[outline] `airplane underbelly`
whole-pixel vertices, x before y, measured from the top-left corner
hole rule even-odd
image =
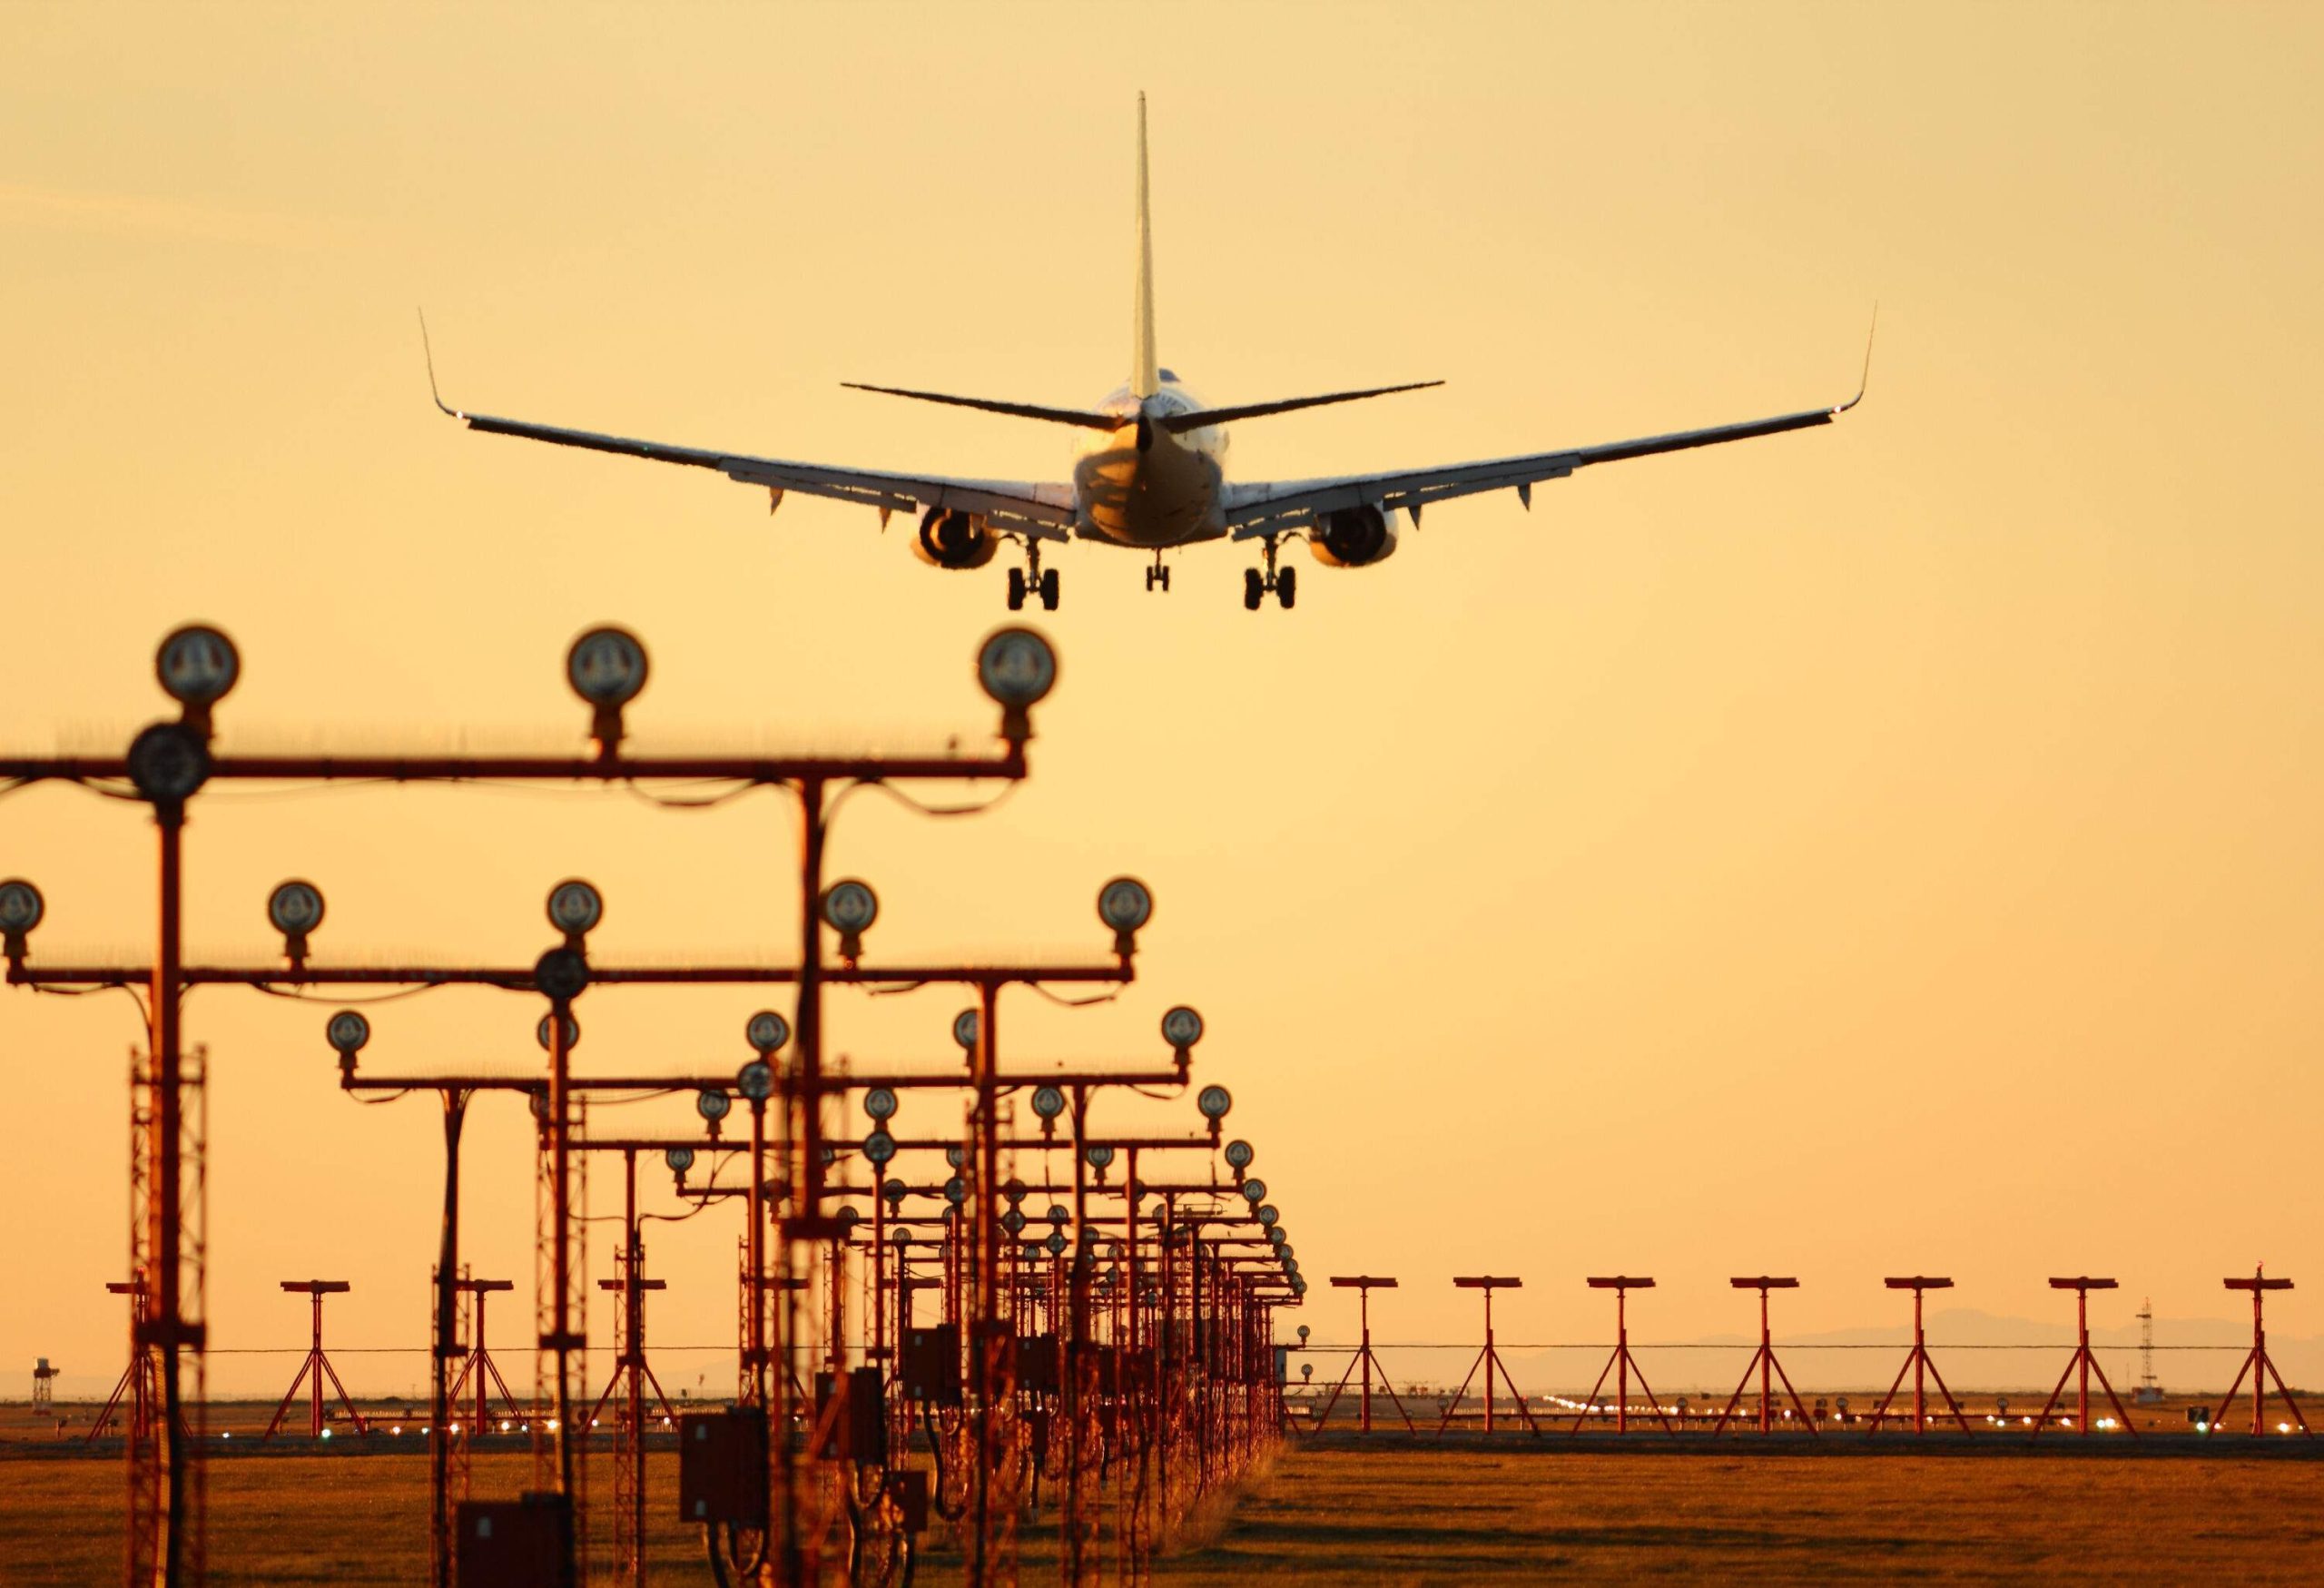
[[[1158,547],[1181,544],[1216,532],[1212,523],[1221,473],[1216,459],[1160,438],[1143,454],[1133,448],[1110,448],[1083,455],[1076,466],[1076,482],[1085,533],[1123,545]]]

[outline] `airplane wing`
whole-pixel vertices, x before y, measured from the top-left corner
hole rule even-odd
[[[1428,503],[1512,488],[1530,508],[1532,484],[1563,478],[1584,466],[1704,447],[1828,424],[1862,400],[1863,391],[1843,404],[1766,419],[1561,450],[1403,471],[1228,487],[1223,509],[1231,539],[1249,539],[1312,527],[1319,516],[1344,508],[1373,505],[1385,511],[1410,509],[1415,520]]]
[[[439,409],[478,431],[713,469],[738,481],[767,488],[775,507],[788,491],[872,506],[881,512],[883,525],[891,512],[941,508],[983,515],[993,528],[1039,539],[1067,540],[1077,518],[1074,491],[1070,484],[980,480],[852,469],[655,442],[467,412],[446,405],[436,389],[431,348],[427,353],[431,396]]]

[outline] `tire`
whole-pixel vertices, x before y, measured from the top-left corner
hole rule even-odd
[[[1059,600],[1059,577],[1058,570],[1053,568],[1045,571],[1040,577],[1039,588],[1043,609],[1049,611],[1057,610]]]
[[[1027,581],[1024,569],[1012,567],[1008,572],[1007,593],[1007,604],[1010,611],[1022,610],[1027,595]]]
[[[1277,594],[1280,606],[1285,610],[1292,609],[1295,604],[1296,593],[1296,568],[1285,567],[1277,575]]]
[[[1260,571],[1255,568],[1246,569],[1244,594],[1244,604],[1246,610],[1255,611],[1258,610],[1264,599],[1264,589]]]

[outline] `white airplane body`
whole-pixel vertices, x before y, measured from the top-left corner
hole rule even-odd
[[[1058,572],[1040,567],[1043,547],[1078,538],[1150,553],[1147,589],[1169,587],[1165,551],[1221,538],[1260,541],[1264,567],[1246,569],[1245,606],[1256,610],[1271,592],[1286,609],[1295,600],[1295,569],[1276,566],[1283,541],[1305,538],[1318,561],[1345,568],[1384,562],[1398,547],[1398,514],[1416,524],[1429,503],[1510,488],[1530,509],[1531,486],[1591,465],[1827,425],[1863,399],[1765,419],[1634,439],[1446,466],[1285,482],[1227,483],[1228,422],[1434,386],[1433,380],[1218,409],[1202,405],[1157,358],[1144,96],[1139,96],[1136,266],[1132,370],[1129,380],[1089,409],[1072,409],[853,383],[852,389],[1076,426],[1084,431],[1067,482],[999,481],[848,469],[625,438],[468,412],[436,404],[476,430],[704,468],[767,489],[774,508],[789,491],[872,506],[883,523],[898,510],[920,514],[914,548],[924,562],[956,570],[986,567],[1005,540],[1023,546],[1028,567],[1009,570],[1009,606],[1016,610],[1031,596],[1050,610],[1059,605]]]

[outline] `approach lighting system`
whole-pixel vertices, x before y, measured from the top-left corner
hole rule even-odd
[[[221,631],[206,626],[193,625],[179,627],[165,637],[156,654],[156,676],[163,691],[184,708],[184,722],[206,741],[210,732],[209,709],[231,691],[239,677],[239,653],[231,641]]]
[[[780,1050],[787,1042],[791,1034],[789,1023],[782,1015],[773,1011],[761,1011],[753,1014],[746,1022],[745,1035],[748,1045],[762,1057],[769,1057]]]
[[[697,1111],[704,1119],[714,1123],[724,1119],[731,1111],[732,1100],[724,1091],[714,1089],[705,1089],[698,1092],[696,1102]]]
[[[1197,1098],[1197,1108],[1205,1119],[1216,1124],[1230,1112],[1232,1106],[1231,1094],[1226,1088],[1216,1084],[1203,1088]]]
[[[881,1086],[868,1090],[863,1100],[863,1108],[868,1116],[876,1121],[884,1121],[893,1117],[898,1110],[899,1100],[895,1090]]]
[[[158,807],[175,810],[204,784],[211,774],[211,760],[203,737],[189,725],[161,723],[149,725],[136,735],[127,754],[127,770],[141,796]]]
[[[1202,1039],[1206,1028],[1199,1012],[1188,1006],[1179,1005],[1168,1010],[1162,1018],[1160,1028],[1165,1041],[1172,1048],[1176,1062],[1183,1072],[1190,1060],[1190,1049]]]
[[[292,880],[279,883],[270,895],[267,907],[270,922],[283,937],[286,956],[294,968],[304,964],[309,936],[321,922],[325,910],[323,898],[315,885],[301,880]]]
[[[624,736],[622,709],[642,691],[648,676],[648,662],[644,646],[634,635],[619,627],[605,626],[586,631],[572,643],[566,660],[567,682],[581,699],[594,708],[592,733],[600,755],[610,755]]]
[[[580,947],[581,940],[601,922],[603,911],[602,896],[589,882],[576,878],[559,883],[547,896],[547,913],[551,924],[563,935],[568,947]]]
[[[566,1050],[569,1054],[577,1047],[581,1035],[580,1027],[576,1018],[568,1011],[564,1014],[561,1023],[561,1034]],[[544,1014],[536,1024],[536,1038],[537,1045],[545,1051],[550,1051],[552,1037],[551,1015]]]
[[[874,1166],[883,1166],[892,1160],[898,1150],[898,1145],[894,1138],[883,1129],[876,1129],[864,1138],[862,1149],[864,1158]]]
[[[1115,932],[1115,953],[1126,960],[1135,954],[1135,934],[1149,922],[1153,907],[1151,893],[1140,880],[1124,875],[1109,882],[1101,888],[1098,901],[1098,912],[1102,922]]]
[[[736,1088],[745,1099],[754,1103],[763,1103],[773,1094],[774,1077],[773,1068],[763,1060],[754,1060],[742,1066],[737,1074]]]
[[[880,910],[876,894],[870,885],[858,879],[846,879],[831,884],[822,893],[819,907],[824,922],[840,935],[839,952],[843,962],[852,970],[861,956],[862,934],[875,922]]]
[[[44,916],[44,901],[38,888],[22,878],[0,882],[0,946],[10,962],[21,961],[26,951],[25,937],[40,924]]]
[[[1030,739],[1029,708],[1046,697],[1055,686],[1058,666],[1054,649],[1045,637],[1033,629],[1011,626],[996,630],[984,642],[978,654],[977,673],[980,686],[1003,710],[1001,736],[1014,747]]]
[[[665,1165],[675,1175],[682,1177],[690,1170],[695,1160],[694,1151],[691,1148],[675,1147],[665,1150]]]
[[[973,1054],[980,1042],[980,1011],[973,1007],[960,1011],[952,1021],[951,1031],[954,1041],[968,1053]]]
[[[1247,1169],[1255,1159],[1255,1149],[1247,1140],[1238,1139],[1228,1143],[1224,1153],[1225,1159],[1229,1166],[1238,1171]]]

